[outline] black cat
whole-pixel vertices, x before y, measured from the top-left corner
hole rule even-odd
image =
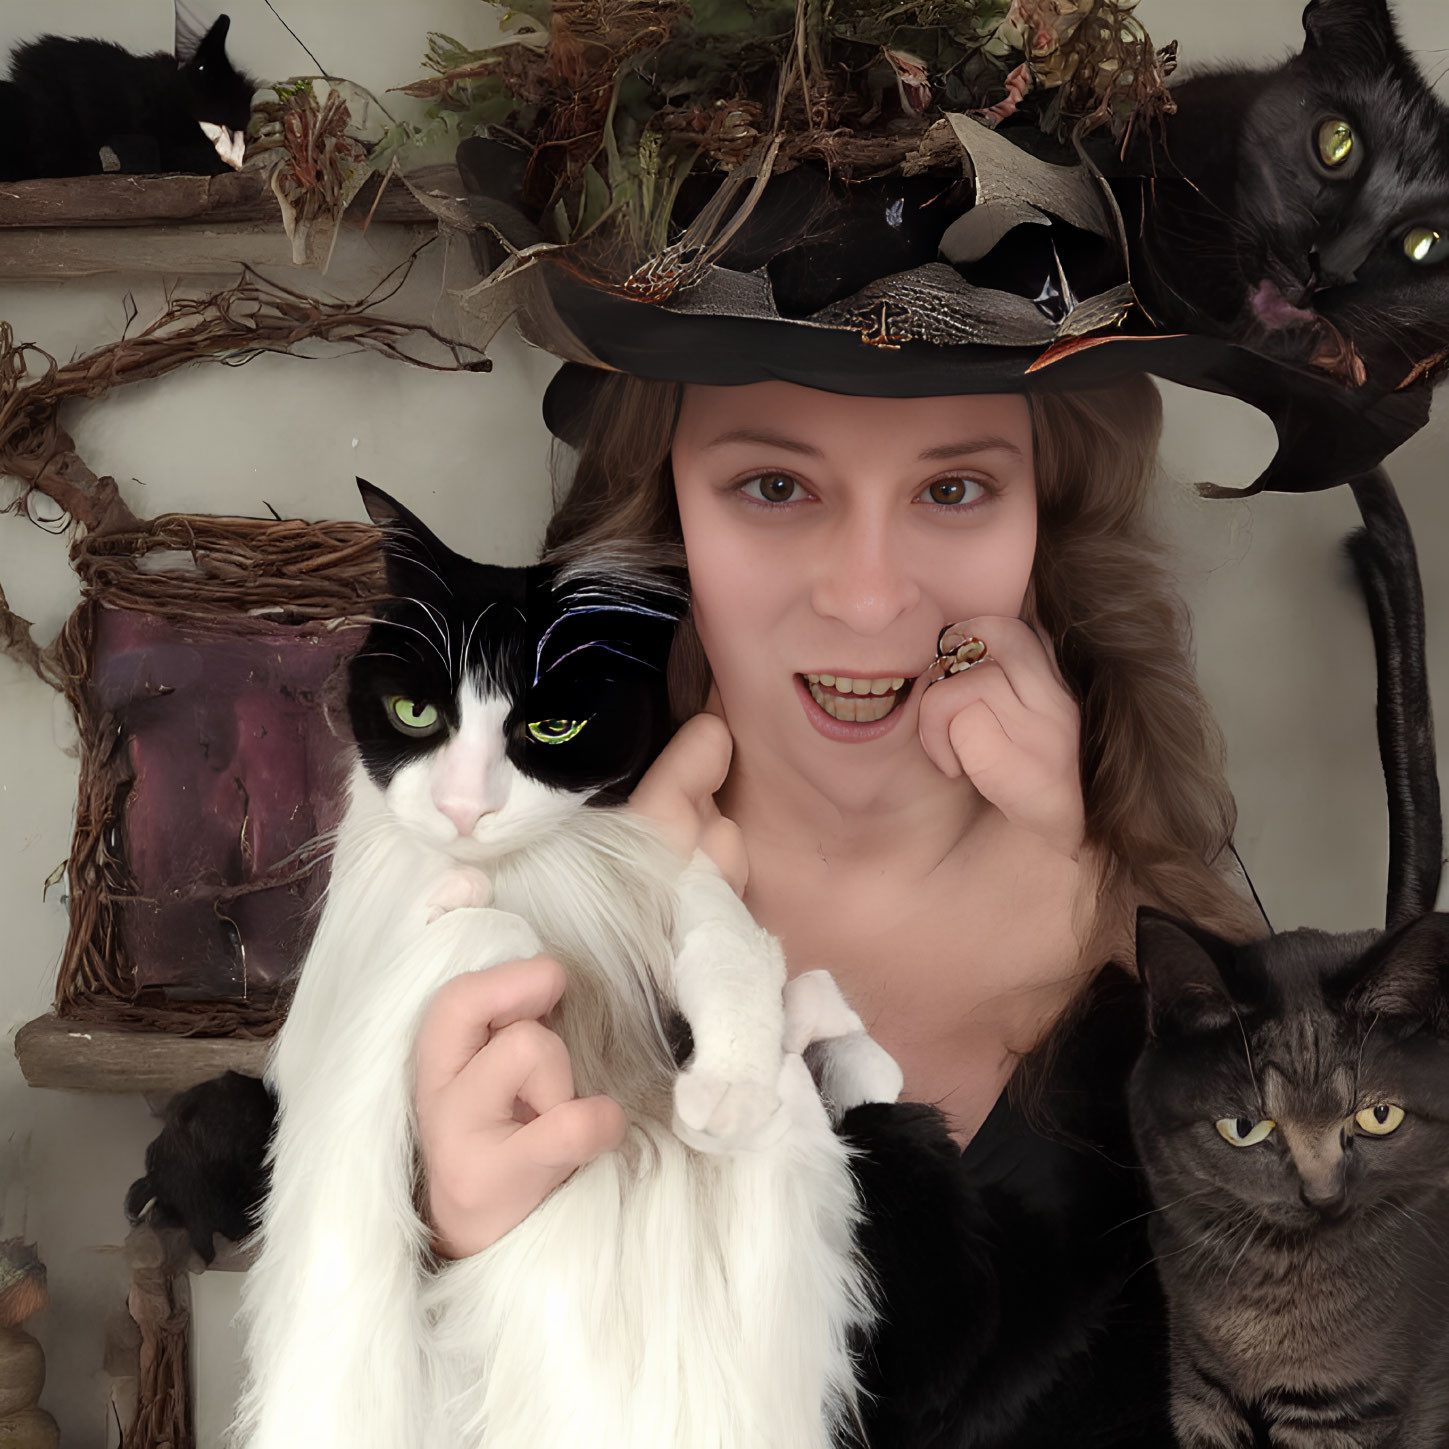
[[[1138,922],[1138,963],[1150,1000],[1150,1039],[1132,1078],[1131,1105],[1135,1138],[1157,1203],[1151,1237],[1170,1307],[1174,1425],[1185,1449],[1324,1446],[1346,1449],[1441,1449],[1449,1440],[1449,983],[1449,915],[1432,912],[1441,867],[1442,839],[1424,659],[1422,602],[1411,538],[1385,479],[1380,475],[1354,485],[1370,527],[1350,544],[1369,601],[1379,662],[1380,736],[1392,816],[1388,931],[1333,934],[1304,928],[1241,947],[1149,910]]]
[[[1098,152],[1127,215],[1135,290],[1154,318],[1169,329],[1208,333],[1320,371],[1354,387],[1368,379],[1385,391],[1437,371],[1449,353],[1449,117],[1398,38],[1386,0],[1311,0],[1304,13],[1304,50],[1278,69],[1228,69],[1192,76],[1171,88],[1177,111],[1158,127],[1138,131],[1124,161]]]
[[[12,52],[10,79],[0,83],[0,180],[79,176],[103,172],[220,174],[230,167],[201,125],[216,128],[235,145],[235,136],[247,128],[256,81],[235,68],[225,52],[229,17],[223,14],[202,36],[178,20],[176,53],[138,56],[108,41],[47,36],[18,47]]]

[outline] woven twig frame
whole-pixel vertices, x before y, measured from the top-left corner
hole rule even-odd
[[[125,867],[112,861],[103,840],[113,803],[114,772],[108,768],[120,743],[115,722],[100,710],[90,685],[100,610],[123,609],[148,613],[169,623],[235,637],[250,631],[274,635],[280,627],[312,635],[360,625],[383,588],[375,528],[347,522],[314,523],[168,514],[148,523],[79,537],[71,557],[83,584],[83,600],[48,653],[75,712],[80,740],[80,778],[73,845],[68,867],[71,923],[57,984],[56,1010],[62,1016],[192,1035],[272,1035],[281,1021],[277,1000],[193,1002],[148,999],[137,984],[137,963],[128,959],[119,924],[119,904],[131,893]],[[138,560],[164,550],[189,554],[194,572],[146,572]],[[314,871],[325,855],[321,849],[275,868],[275,879],[251,884],[273,884]]]

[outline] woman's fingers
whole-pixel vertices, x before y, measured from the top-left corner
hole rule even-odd
[[[704,818],[715,809],[712,797],[724,782],[734,745],[727,726],[713,714],[697,714],[682,725],[641,780],[630,798],[629,807],[655,821],[677,852],[687,860],[697,846]]]
[[[1032,625],[1020,619],[1001,616],[981,616],[960,622],[956,628],[984,640],[991,658],[999,665],[1013,691],[1026,709],[1060,716],[1075,712],[1075,702],[1062,677],[1049,647]],[[964,671],[969,675],[985,665]],[[931,688],[937,688],[948,682],[944,680]]]
[[[622,1144],[627,1130],[627,1120],[620,1104],[606,1096],[573,1099],[557,1105],[522,1127],[509,1139],[508,1150],[523,1166],[523,1170],[535,1173],[537,1182],[548,1183],[543,1192],[550,1191],[575,1170],[606,1151],[614,1150]]]
[[[564,1042],[538,1019],[558,1001],[565,983],[557,961],[537,956],[456,977],[439,990],[426,1012],[417,1042],[416,1105],[419,1137],[426,1175],[428,1215],[440,1254],[459,1258],[480,1251],[519,1223],[573,1171],[621,1143],[628,1125],[621,1107],[608,1097],[575,1098],[570,1059]]]
[[[416,1045],[417,1068],[415,1089],[419,1098],[434,1096],[458,1076],[498,1029],[526,1018],[542,1018],[558,1001],[564,988],[563,968],[551,958],[538,956],[456,976],[438,990],[426,1011]]]
[[[748,869],[743,839],[737,827],[720,813],[713,797],[727,775],[733,748],[732,738],[723,720],[713,713],[699,713],[684,723],[630,796],[630,808],[654,821],[680,859],[689,860],[697,849],[706,852],[738,894],[743,892]]]

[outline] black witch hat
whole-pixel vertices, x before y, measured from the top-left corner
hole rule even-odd
[[[1159,287],[1162,195],[1179,225],[1185,197],[1213,210],[1234,204],[1217,176],[1189,174],[1182,127],[1201,125],[1213,94],[1178,110],[1188,87],[1166,88],[1176,46],[1156,50],[1132,11],[1136,0],[919,0],[883,8],[864,0],[672,0],[527,0],[504,44],[484,53],[439,55],[440,79],[420,87],[484,123],[457,151],[485,277],[464,299],[493,329],[514,316],[527,338],[566,360],[544,404],[551,429],[576,438],[597,381],[607,372],[724,385],[780,379],[847,394],[898,396],[1079,389],[1139,371],[1247,400],[1275,423],[1278,453],[1248,491],[1313,491],[1367,472],[1427,421],[1432,383],[1449,348],[1449,329],[1362,359],[1345,327],[1313,305],[1311,280],[1295,307],[1264,283],[1293,325],[1260,326],[1252,311],[1194,291],[1190,266]],[[1369,64],[1411,66],[1399,47],[1383,0],[1311,0],[1304,57],[1333,43],[1363,51],[1362,24],[1388,37]],[[1259,81],[1306,86],[1297,60]],[[1419,126],[1449,126],[1431,99]]]

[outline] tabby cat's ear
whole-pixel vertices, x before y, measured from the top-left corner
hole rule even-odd
[[[1362,957],[1350,978],[1344,1002],[1351,1011],[1368,1017],[1416,1023],[1444,1021],[1449,1015],[1449,915],[1432,911],[1382,939]]]
[[[1136,932],[1136,958],[1139,975],[1147,992],[1152,1033],[1156,1036],[1214,1030],[1229,1023],[1235,1015],[1232,997],[1225,982],[1225,973],[1230,970],[1234,949],[1230,943],[1198,927],[1145,906],[1138,909]]]
[[[1382,71],[1401,51],[1387,0],[1311,0],[1304,12],[1305,53],[1319,52],[1331,55],[1353,70]]]
[[[370,519],[382,532],[382,554],[389,591],[395,596],[413,598],[430,596],[447,587],[444,582],[446,561],[455,555],[419,519],[393,497],[359,476],[356,481]]]

